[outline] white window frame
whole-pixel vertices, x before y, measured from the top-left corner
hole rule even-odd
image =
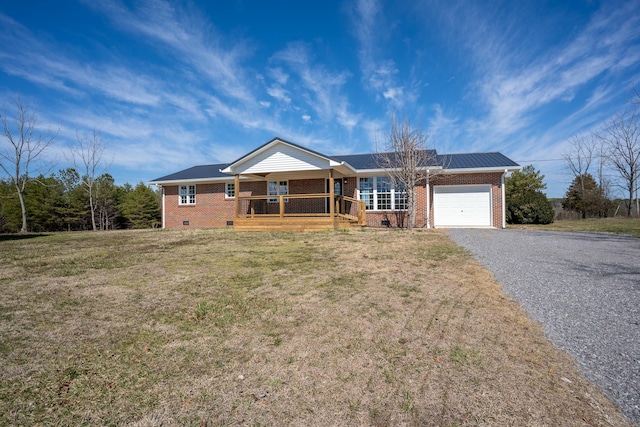
[[[196,205],[196,184],[193,185],[183,185],[179,186],[179,198],[178,196],[179,205]]]
[[[235,198],[236,193],[235,190],[235,183],[225,183],[225,199],[231,199]]]
[[[267,181],[267,190],[268,196],[272,196],[289,195],[289,180],[275,180],[273,181]],[[270,203],[278,203],[280,198],[269,198],[268,201]],[[275,192],[272,191],[271,183],[275,183]],[[288,198],[285,198],[284,202],[288,202]],[[282,190],[284,186],[284,191]]]
[[[396,209],[396,203],[401,201],[402,193],[397,190],[394,185],[391,185],[391,191],[380,192],[380,194],[384,194],[387,202],[390,196],[390,209],[378,209],[379,203],[383,201],[382,196],[379,201],[379,196],[378,185],[380,179],[380,184],[382,184],[382,180],[390,180],[389,176],[380,176],[362,177],[358,177],[358,199],[365,201],[366,209],[370,211],[404,211],[407,209],[406,204],[406,194],[404,198],[405,202],[401,204],[404,206],[400,209]],[[361,193],[361,180],[366,180],[372,184],[372,189],[367,189],[368,193]],[[366,200],[361,197],[365,195],[370,195],[371,207],[369,205]]]

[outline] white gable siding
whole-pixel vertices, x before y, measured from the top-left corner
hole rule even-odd
[[[249,174],[296,171],[320,170],[329,168],[329,160],[285,144],[277,144],[260,153],[241,164],[234,167],[234,173]]]

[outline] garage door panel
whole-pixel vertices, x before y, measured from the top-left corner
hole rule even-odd
[[[491,226],[491,186],[436,186],[434,189],[434,223],[436,227],[487,227]]]

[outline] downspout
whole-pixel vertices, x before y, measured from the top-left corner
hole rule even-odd
[[[501,188],[502,204],[501,202],[502,208],[502,229],[506,229],[506,205],[505,184],[505,177],[508,171],[508,170],[505,169],[504,173],[502,174],[501,181]]]
[[[426,216],[425,214],[427,224],[427,228],[431,228],[430,219],[430,181],[429,176],[430,178],[430,170],[427,170],[426,183]]]
[[[160,186],[160,190],[162,190],[162,229],[164,230],[166,222],[165,219],[166,212],[164,208],[164,188],[161,184]]]

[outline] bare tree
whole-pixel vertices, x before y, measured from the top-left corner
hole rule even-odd
[[[436,152],[427,148],[429,135],[421,129],[412,127],[408,119],[404,119],[400,124],[392,115],[391,120],[391,128],[382,147],[378,147],[378,165],[386,171],[396,191],[401,191],[406,195],[407,217],[407,229],[412,230],[415,224],[417,212],[417,188],[428,178],[429,170],[436,166]]]
[[[97,194],[99,190],[97,184],[97,179],[102,173],[106,172],[108,165],[104,163],[103,157],[106,149],[106,144],[101,137],[100,132],[94,128],[92,136],[76,134],[77,144],[71,150],[71,160],[74,165],[75,169],[81,173],[82,184],[89,198],[92,226],[93,231],[98,230],[96,222]]]
[[[587,175],[596,151],[597,145],[594,139],[587,140],[583,135],[577,135],[572,137],[569,141],[571,148],[562,155],[578,185],[579,199],[582,204],[580,210],[582,218],[586,218],[586,197],[585,184],[584,180]]]
[[[25,186],[30,179],[30,173],[34,172],[31,168],[41,161],[42,154],[53,142],[57,134],[49,130],[44,134],[37,132],[37,118],[35,112],[30,110],[28,103],[24,104],[19,96],[13,98],[17,112],[16,116],[13,120],[9,119],[4,108],[1,117],[5,139],[5,143],[0,150],[0,168],[9,176],[19,198],[22,214],[22,221],[21,232],[25,234],[28,230],[27,219],[27,212],[24,197]]]
[[[631,217],[631,211],[634,193],[637,189],[638,181],[640,177],[640,123],[638,115],[638,107],[636,106],[606,121],[598,136],[606,148],[607,157],[608,161],[621,178],[621,186],[628,195],[627,206],[627,216]]]

